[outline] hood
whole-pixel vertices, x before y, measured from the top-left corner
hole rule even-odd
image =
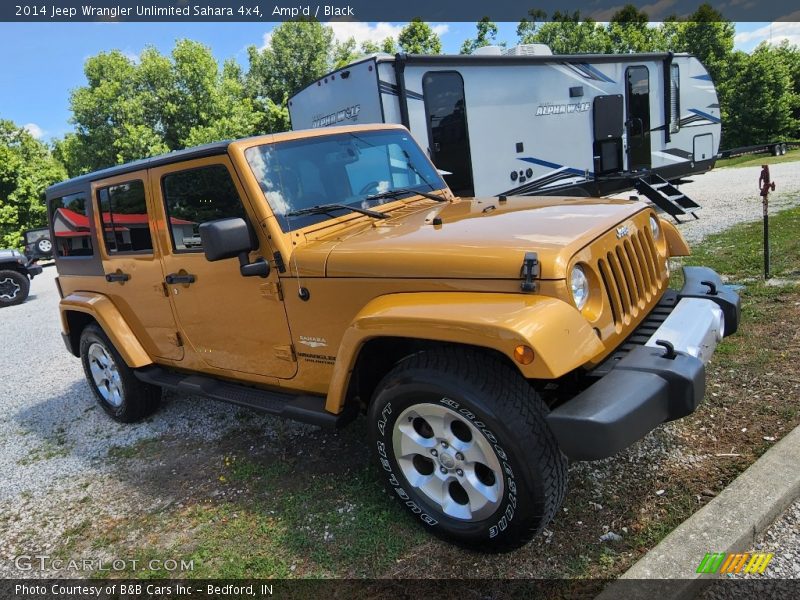
[[[309,243],[297,250],[297,265],[301,272],[323,273],[330,277],[519,279],[525,252],[537,252],[543,279],[564,279],[570,257],[605,232],[647,207],[643,202],[625,200],[549,197],[509,197],[504,203],[495,198],[462,199],[452,203],[429,205],[411,204],[390,212],[390,219],[361,221],[356,226],[333,233],[318,232],[307,237]]]
[[[10,261],[25,262],[24,257],[21,253],[14,249],[0,249],[0,261]]]

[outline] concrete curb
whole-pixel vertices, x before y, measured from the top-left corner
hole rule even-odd
[[[755,539],[800,496],[800,426],[777,443],[710,502],[679,526],[620,577],[621,580],[644,580],[640,590],[630,581],[609,584],[596,600],[611,600],[617,598],[653,600],[656,588],[652,579],[664,581],[657,591],[658,600],[693,597],[720,575],[699,574],[695,571],[707,552],[738,552],[751,550]]]

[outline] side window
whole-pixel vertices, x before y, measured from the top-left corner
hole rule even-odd
[[[680,76],[679,65],[675,64],[671,64],[671,75],[670,79],[671,83],[670,96],[670,121],[671,125],[670,130],[671,133],[677,133],[680,128]]]
[[[202,250],[202,245],[199,234],[199,225],[208,221],[224,218],[237,217],[246,218],[242,203],[232,179],[225,165],[212,165],[165,175],[162,179],[162,187],[167,214],[169,219],[173,248],[177,251]]]
[[[153,248],[145,199],[144,185],[140,179],[129,182],[114,185],[98,190],[98,202],[103,228],[103,239],[107,252],[111,255],[121,253],[152,252]]]
[[[86,257],[94,254],[89,221],[87,213],[88,196],[84,191],[52,200],[52,214],[56,251],[57,257]]]

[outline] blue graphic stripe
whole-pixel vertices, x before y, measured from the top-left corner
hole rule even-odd
[[[704,81],[712,81],[711,77],[708,73],[703,75],[694,76],[691,78]]]
[[[704,112],[697,109],[689,109],[689,111],[706,119],[715,123],[721,123],[721,119],[719,118]]]
[[[611,83],[615,83],[615,81],[603,73],[591,64],[587,63],[581,63],[582,66],[588,70],[597,77],[603,81]]]

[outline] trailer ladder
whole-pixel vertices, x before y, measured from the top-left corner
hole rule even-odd
[[[701,206],[681,192],[673,185],[658,175],[651,174],[637,178],[634,183],[635,189],[646,197],[659,208],[674,218],[680,224],[679,215],[691,214],[696,219],[700,218],[693,212]]]

